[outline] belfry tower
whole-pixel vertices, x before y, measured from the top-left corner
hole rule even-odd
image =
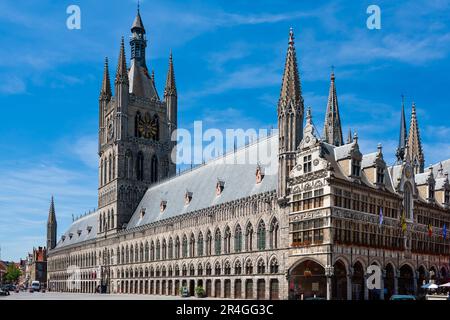
[[[175,80],[171,54],[168,76],[171,85],[165,96],[166,101],[161,101],[155,86],[154,73],[150,74],[147,66],[149,62],[146,56],[147,41],[145,28],[138,8],[137,13],[131,28],[130,48],[131,54],[130,65],[128,69],[125,48],[125,43],[122,37],[114,82],[114,96],[112,93],[109,75],[109,59],[105,59],[103,78],[99,100],[99,186],[98,191],[99,225],[98,233],[105,234],[112,234],[125,227],[144,194],[150,185],[175,174],[175,161],[171,160],[173,144],[171,140],[172,124],[176,126],[177,106]]]

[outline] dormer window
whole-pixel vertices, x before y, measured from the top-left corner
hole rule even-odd
[[[429,183],[428,190],[428,199],[429,201],[433,201],[434,200],[435,192],[434,187],[434,183]]]
[[[81,236],[82,230],[77,230],[78,237],[79,236]]]
[[[146,208],[141,208],[140,213],[140,218],[142,219],[144,216],[146,212]]]
[[[352,159],[352,176],[358,177],[360,176],[361,168],[361,161],[357,159]]]
[[[69,233],[69,239],[72,239],[73,235],[73,233]]]
[[[303,157],[303,171],[304,173],[308,173],[312,171],[312,156],[310,155],[308,155]]]
[[[90,233],[92,229],[92,226],[87,226],[86,231],[87,229],[88,233]]]
[[[384,184],[384,176],[385,174],[384,167],[380,166],[378,166],[376,170],[376,180],[377,184],[382,185]]]
[[[185,196],[185,205],[187,205],[191,202],[193,194],[192,192],[186,191]]]
[[[165,200],[161,201],[160,206],[160,212],[166,211],[165,210],[167,205],[167,201],[163,201]]]
[[[257,169],[256,170],[256,184],[257,184],[261,183],[264,177],[264,169],[262,168],[258,165]]]
[[[224,188],[224,183],[226,182],[219,180],[218,179],[216,186],[216,194],[217,196],[221,194],[222,193]]]
[[[62,237],[61,235],[62,242],[63,240],[63,243],[66,238],[66,236],[64,235]]]

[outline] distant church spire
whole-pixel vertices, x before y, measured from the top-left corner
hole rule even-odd
[[[53,249],[56,245],[56,241],[57,225],[55,210],[54,203],[54,199],[52,195],[51,200],[49,211],[47,225],[47,249],[49,250]]]
[[[110,79],[109,72],[108,59],[109,58],[105,57],[104,69],[102,85],[100,94],[100,98],[106,98],[106,99],[110,98],[112,94],[111,89]]]
[[[335,83],[335,77],[334,70],[332,70],[331,77],[331,82],[330,86],[326,113],[325,117],[324,130],[323,137],[324,135],[324,140],[330,144],[337,146],[341,146],[343,143],[343,138],[337,97]]]
[[[402,94],[402,107],[401,112],[400,127],[399,142],[398,147],[396,152],[396,156],[398,161],[401,162],[404,160],[405,154],[405,149],[407,141],[406,124],[404,106],[404,97]]]
[[[278,105],[279,151],[278,149],[279,159],[278,188],[278,197],[281,201],[285,201],[287,193],[287,181],[290,171],[295,164],[295,152],[301,141],[303,134],[303,126],[304,102],[301,91],[301,85],[298,70],[296,52],[294,44],[294,33],[291,27],[289,34],[288,46],[280,95]]]
[[[424,172],[424,158],[419,131],[419,127],[416,114],[416,107],[414,101],[412,105],[412,110],[411,119],[408,137],[408,151],[410,155],[410,158],[415,169],[415,173],[420,173]]]
[[[116,84],[120,83],[124,83],[128,84],[128,76],[126,60],[125,53],[124,43],[124,39],[123,36],[121,39],[121,43],[119,56],[116,74],[115,82]]]

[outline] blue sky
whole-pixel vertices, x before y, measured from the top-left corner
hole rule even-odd
[[[448,91],[450,63],[450,1],[433,0],[399,1],[158,1],[141,0],[141,13],[149,40],[147,52],[149,67],[155,70],[157,88],[162,96],[167,68],[169,50],[173,51],[179,98],[179,126],[190,129],[194,120],[204,120],[204,127],[229,128],[261,128],[276,127],[276,108],[287,45],[289,26],[294,28],[305,104],[312,107],[315,123],[321,129],[328,95],[330,66],[335,65],[338,96],[344,133],[350,127],[358,132],[362,152],[372,152],[382,142],[387,163],[392,163],[397,141],[402,92],[406,96],[407,116],[409,120],[412,99],[416,104],[427,165],[450,157],[450,124]],[[70,223],[72,214],[78,215],[94,208],[97,202],[97,155],[98,95],[101,82],[104,56],[110,57],[110,72],[114,76],[121,36],[128,38],[136,10],[136,0],[122,1],[15,1],[4,0],[0,4],[0,106],[2,117],[0,132],[0,242],[3,259],[18,260],[35,246],[45,245],[46,222],[50,198],[54,194],[59,227],[58,237]],[[71,3],[81,7],[81,30],[67,30],[66,25],[66,9]],[[381,7],[381,30],[366,29],[367,8],[372,3]]]

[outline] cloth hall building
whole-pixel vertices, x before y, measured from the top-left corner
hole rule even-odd
[[[53,291],[94,292],[99,288],[105,292],[120,294],[179,295],[181,287],[186,287],[193,296],[196,287],[203,287],[207,296],[223,298],[272,299],[300,299],[315,295],[329,299],[386,299],[394,293],[417,293],[424,281],[445,282],[449,278],[450,247],[447,230],[450,225],[450,187],[448,176],[450,159],[426,168],[414,103],[408,130],[406,125],[404,105],[401,113],[399,142],[396,165],[385,164],[382,145],[374,146],[374,153],[364,154],[360,152],[357,134],[350,133],[344,142],[338,105],[334,72],[331,76],[329,95],[323,133],[316,132],[311,110],[304,107],[292,28],[290,32],[278,106],[278,133],[251,143],[200,166],[177,175],[170,155],[176,144],[169,138],[177,128],[177,93],[172,53],[170,57],[164,94],[160,97],[146,63],[146,33],[139,11],[131,28],[131,58],[127,66],[123,38],[114,81],[114,96],[111,88],[108,63],[106,59],[99,101],[99,169],[98,210],[74,220],[70,227],[57,239],[55,207],[52,200],[47,227],[48,267],[48,289]],[[369,265],[377,265],[382,269],[381,289],[369,290],[366,282]],[[269,163],[236,161],[262,152],[269,155]]]

